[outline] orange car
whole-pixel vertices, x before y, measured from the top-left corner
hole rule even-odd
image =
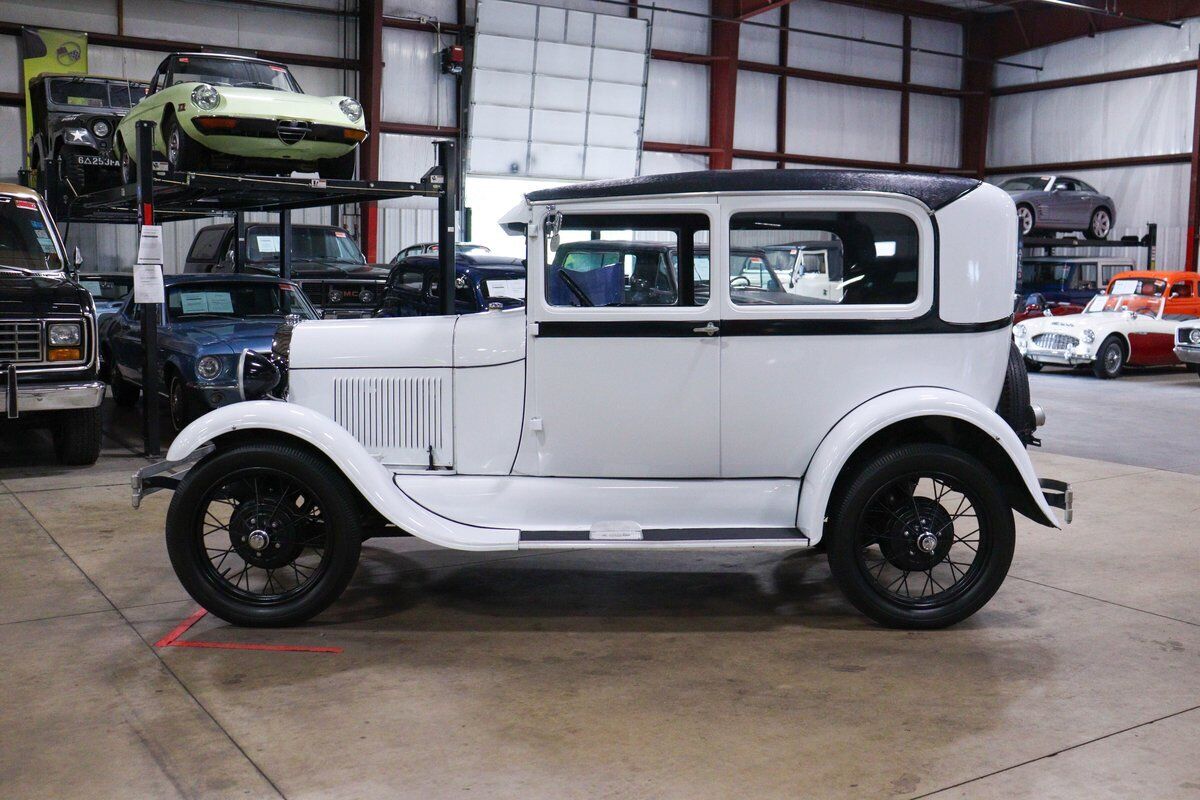
[[[1107,294],[1112,295],[1136,294],[1149,297],[1164,297],[1164,315],[1183,315],[1191,317],[1200,317],[1200,273],[1184,271],[1142,271],[1122,272],[1114,276],[1107,286]]]

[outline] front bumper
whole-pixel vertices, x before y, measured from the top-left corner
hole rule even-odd
[[[47,412],[97,408],[102,403],[106,385],[99,381],[44,383],[21,383],[19,376],[16,381],[9,383],[7,379],[0,386],[0,393],[4,398],[5,415],[11,419],[18,418],[22,413]]]
[[[209,410],[219,408],[241,400],[240,391],[236,380],[214,384],[189,384],[188,388],[204,407]]]
[[[1176,345],[1174,349],[1174,353],[1181,362],[1191,364],[1200,364],[1200,346]]]
[[[1038,363],[1065,366],[1074,366],[1094,363],[1095,355],[1089,352],[1081,352],[1076,349],[1069,350],[1041,348],[1031,343],[1018,344],[1018,350],[1024,358]]]

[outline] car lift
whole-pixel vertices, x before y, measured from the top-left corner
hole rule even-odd
[[[1147,223],[1147,233],[1140,237],[1134,236],[1125,236],[1118,240],[1077,238],[1073,237],[1056,237],[1052,235],[1023,237],[1020,245],[1021,257],[1068,255],[1055,250],[1076,250],[1086,248],[1092,248],[1108,250],[1132,248],[1144,248],[1147,252],[1147,262],[1146,269],[1151,270],[1156,269],[1157,253],[1157,223]]]
[[[455,286],[455,247],[459,173],[457,143],[452,140],[436,141],[437,163],[417,182],[338,180],[192,172],[174,173],[153,162],[152,134],[156,123],[141,120],[135,127],[139,169],[137,183],[80,195],[60,179],[59,163],[50,161],[39,181],[44,184],[44,198],[57,221],[118,223],[144,225],[205,217],[235,215],[237,230],[234,271],[239,273],[244,265],[246,236],[245,211],[279,213],[280,244],[279,261],[281,278],[290,278],[291,210],[368,202],[407,197],[436,197],[438,202],[438,233],[441,286]],[[158,304],[145,304],[141,314],[143,347],[146,359],[143,370],[143,444],[145,456],[158,457],[161,449],[159,404],[145,399],[158,397],[157,338]],[[442,291],[441,313],[454,314],[454,291]]]

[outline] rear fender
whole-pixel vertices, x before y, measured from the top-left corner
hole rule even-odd
[[[230,433],[262,431],[291,438],[317,451],[355,487],[365,500],[385,518],[407,533],[435,544],[449,548],[480,551],[516,549],[519,535],[517,530],[489,528],[463,524],[440,516],[419,505],[395,485],[392,472],[379,463],[342,427],[326,416],[304,406],[278,401],[248,401],[225,406],[209,413],[190,424],[175,438],[167,454],[167,462],[183,462],[200,447]]]
[[[1017,473],[1025,495],[1019,504],[1035,522],[1060,529],[1062,525],[1047,501],[1027,452],[1014,431],[998,414],[970,396],[952,390],[934,387],[920,387],[889,392],[867,401],[842,418],[826,436],[815,453],[804,476],[797,514],[797,527],[814,542],[821,539],[834,487],[848,461],[872,436],[898,423],[919,418],[947,418],[968,424],[996,443]]]

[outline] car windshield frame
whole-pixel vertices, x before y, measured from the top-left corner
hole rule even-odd
[[[337,267],[362,267],[367,265],[365,254],[347,231],[335,227],[295,225],[292,230],[291,264],[326,264]],[[279,227],[275,225],[252,225],[247,227],[246,238],[246,262],[258,266],[273,267],[276,272],[279,267]],[[318,232],[320,240],[333,240],[340,255],[336,257],[315,255],[310,251],[306,253],[299,250],[301,243],[310,244],[318,240]],[[276,249],[264,251],[260,249],[261,238],[273,239]]]
[[[320,318],[297,284],[282,282],[242,281],[206,281],[170,284],[166,288],[166,301],[163,305],[167,323],[174,324],[210,319],[231,320],[283,319],[288,315],[298,313],[303,320],[315,320]],[[268,313],[262,312],[248,313],[245,308],[237,308],[234,302],[235,290],[252,291],[263,287],[271,288],[278,293],[291,293],[290,300],[298,304],[304,313],[299,313],[295,308],[285,309],[282,302],[278,313]],[[184,302],[182,294],[189,292],[193,294],[211,293],[216,294],[227,290],[230,295],[229,311],[225,311],[222,305],[213,306],[205,297],[205,309],[198,308],[198,299],[193,298],[193,311],[183,312]],[[177,306],[172,304],[173,298],[180,298]]]
[[[286,65],[249,58],[240,58],[202,54],[193,54],[172,56],[169,68],[169,87],[186,83],[205,83],[216,87],[253,88],[303,94],[302,90]],[[239,80],[233,73],[238,67],[231,67],[225,72],[215,67],[239,64],[244,71],[243,80]],[[205,67],[211,69],[209,73],[193,71],[193,67]],[[282,85],[276,85],[274,78],[279,78]],[[180,79],[180,74],[188,76],[186,80]]]
[[[1164,308],[1164,299],[1160,296],[1149,296],[1137,294],[1128,294],[1112,295],[1101,293],[1092,298],[1084,309],[1084,314],[1131,312],[1160,318]]]
[[[109,111],[128,112],[136,103],[134,99],[136,89],[142,91],[138,101],[146,96],[148,85],[133,81],[64,76],[48,78],[46,84],[46,103],[55,110],[64,110],[75,113],[86,111]],[[67,84],[78,84],[86,86],[103,86],[105,96],[101,105],[77,104],[55,99],[55,89]],[[128,104],[123,104],[114,101],[114,91],[124,88]]]
[[[1034,176],[1020,176],[1011,178],[998,185],[1001,189],[1008,192],[1029,191],[1045,191],[1053,179],[1052,177]],[[1025,185],[1015,185],[1025,181]]]
[[[16,195],[0,194],[0,248],[9,243],[26,245],[24,254],[16,258],[8,255],[5,249],[0,249],[0,268],[6,267],[37,272],[62,272],[66,270],[67,260],[57,231],[40,200]],[[28,230],[23,232],[9,222],[19,219],[28,223]],[[17,248],[6,248],[12,252],[17,252]],[[32,249],[35,242],[38,249]],[[29,263],[11,263],[24,261]]]

